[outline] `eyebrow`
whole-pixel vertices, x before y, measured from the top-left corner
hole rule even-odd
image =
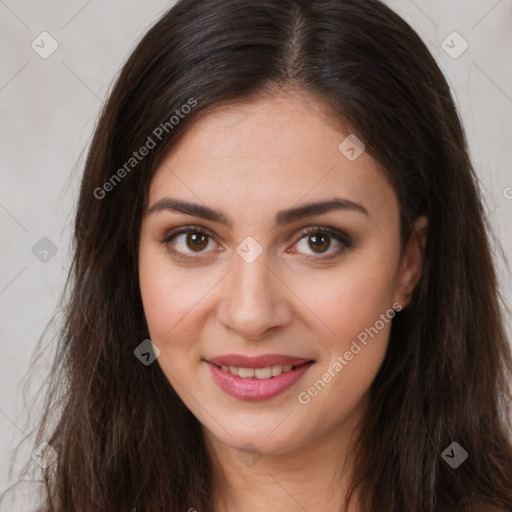
[[[307,217],[324,214],[329,212],[338,210],[347,211],[355,211],[369,216],[367,209],[362,205],[347,199],[338,198],[334,198],[329,200],[309,203],[298,207],[279,211],[276,216],[276,224],[280,226],[288,224],[300,219]],[[165,197],[155,202],[152,206],[148,208],[148,214],[153,214],[164,211],[172,211],[202,218],[223,224],[230,228],[232,227],[232,222],[223,212],[204,205],[197,204],[177,199]]]

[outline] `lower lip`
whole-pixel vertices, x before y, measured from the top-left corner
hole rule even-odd
[[[299,380],[305,372],[309,369],[313,362],[308,362],[278,376],[265,379],[247,378],[243,378],[233,375],[229,372],[225,371],[211,363],[207,362],[213,377],[218,386],[228,394],[238,399],[255,401],[269,399],[283,392]]]

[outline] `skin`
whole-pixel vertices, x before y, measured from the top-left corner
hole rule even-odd
[[[219,483],[223,474],[228,476],[215,490],[216,511],[266,511],[270,502],[274,511],[338,511],[350,472],[347,453],[368,404],[368,390],[384,358],[391,325],[390,321],[344,366],[308,404],[299,403],[298,394],[307,391],[350,347],[359,334],[376,323],[395,303],[404,308],[420,276],[426,224],[424,217],[416,221],[415,234],[401,251],[398,201],[377,162],[366,151],[352,162],[337,149],[346,136],[322,115],[321,105],[310,97],[288,91],[271,98],[261,97],[216,109],[194,123],[166,157],[151,182],[148,207],[167,196],[219,209],[233,222],[231,228],[214,221],[169,210],[147,213],[143,219],[139,255],[140,287],[151,339],[161,351],[157,362],[185,404],[201,422],[207,445],[216,466]],[[313,366],[291,388],[272,398],[257,402],[230,397],[214,383],[206,359],[228,353],[251,355],[276,353],[316,360]],[[368,214],[355,210],[335,210],[277,226],[275,219],[278,211],[336,197],[347,199],[364,207]],[[172,229],[184,226],[203,227],[211,232],[199,249],[183,234],[167,245],[194,259],[186,263],[170,253],[162,241]],[[320,253],[314,250],[313,234],[302,234],[304,228],[326,226],[347,234],[353,245],[346,248],[333,237],[320,240]],[[235,250],[247,236],[253,237],[263,250],[255,262],[247,263]],[[249,442],[257,452],[249,465],[241,460]]]

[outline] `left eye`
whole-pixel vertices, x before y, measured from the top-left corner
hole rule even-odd
[[[309,254],[323,255],[328,254],[329,249],[334,245],[334,247],[339,246],[336,250],[331,251],[331,256],[336,256],[348,248],[352,246],[350,239],[342,233],[326,228],[320,227],[322,228],[313,228],[304,233],[296,245],[299,249],[300,252],[308,253],[308,249],[310,250]],[[333,245],[333,238],[335,243]]]

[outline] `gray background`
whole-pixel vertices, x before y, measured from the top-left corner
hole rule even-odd
[[[64,284],[70,258],[69,241],[84,149],[90,140],[95,121],[114,77],[140,37],[172,3],[163,0],[57,1],[0,0],[0,70],[0,118],[1,162],[0,213],[1,252],[0,283],[0,492],[13,483],[8,471],[13,446],[26,436],[31,444],[30,429],[37,417],[37,406],[29,418],[24,395],[31,405],[31,398],[41,385],[54,352],[49,348],[38,362],[31,359],[34,347],[46,324],[57,307],[57,300]],[[450,82],[465,126],[474,162],[480,176],[489,219],[506,256],[512,254],[512,174],[510,168],[512,140],[512,70],[509,59],[512,42],[512,2],[508,0],[388,0],[388,4],[412,25],[427,44]],[[507,304],[512,304],[512,279],[498,251],[500,279]],[[39,52],[50,49],[50,38],[40,35],[45,30],[58,44],[57,50],[45,60],[30,46],[34,40]],[[32,249],[45,236],[58,250],[54,256]],[[470,46],[456,59],[448,55],[442,46],[452,45],[451,53],[460,51],[463,41],[451,35],[456,30]],[[20,455],[30,458],[30,449]],[[28,492],[19,489],[27,500]]]

